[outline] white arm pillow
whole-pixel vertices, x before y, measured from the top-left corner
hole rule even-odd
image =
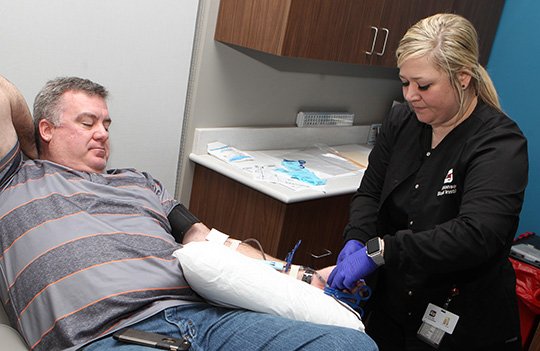
[[[306,283],[288,276],[275,270],[268,265],[223,246],[210,242],[191,242],[172,254],[178,258],[187,281],[198,294],[214,304],[225,307],[240,308],[277,315],[292,319],[322,324],[346,327],[364,331],[364,326],[358,313],[327,295],[321,290]]]

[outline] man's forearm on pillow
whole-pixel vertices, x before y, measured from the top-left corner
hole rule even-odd
[[[285,266],[286,262],[278,259],[262,252],[259,248],[254,247],[248,243],[242,242],[236,239],[227,236],[227,235],[214,230],[213,232],[217,232],[218,236],[222,236],[220,240],[225,246],[230,247],[242,254],[255,259],[263,259],[267,261],[272,261]],[[326,280],[332,269],[332,267],[328,267],[324,269],[314,272],[310,268],[306,273],[306,268],[302,266],[292,265],[292,269],[282,273],[290,275],[299,280],[303,280],[310,284],[319,288],[324,288]],[[193,224],[185,233],[181,242],[184,244],[194,241],[205,241],[210,239],[211,233],[210,235],[211,230],[201,222]]]

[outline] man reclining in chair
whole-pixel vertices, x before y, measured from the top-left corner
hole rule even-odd
[[[206,302],[193,291],[185,280],[173,252],[180,247],[174,238],[183,243],[205,240],[209,230],[180,204],[149,174],[132,169],[105,170],[109,154],[109,127],[111,122],[106,101],[108,93],[104,87],[91,81],[74,77],[59,78],[47,83],[34,102],[34,122],[25,101],[14,85],[0,76],[0,267],[2,271],[0,296],[12,323],[23,336],[31,349],[38,350],[145,350],[143,346],[119,343],[111,337],[112,332],[128,326],[177,338],[185,338],[195,350],[377,350],[376,346],[366,334],[354,329],[303,322],[251,311],[216,307]],[[238,250],[249,255],[258,254],[256,250],[242,244]]]

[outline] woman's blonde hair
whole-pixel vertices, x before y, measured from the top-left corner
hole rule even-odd
[[[458,78],[460,73],[466,73],[472,77],[470,85],[474,93],[486,103],[500,111],[501,108],[495,87],[486,70],[479,64],[478,59],[479,54],[477,33],[472,23],[463,17],[455,14],[444,13],[434,15],[421,20],[411,27],[402,38],[396,51],[397,63],[398,68],[407,60],[411,58],[427,57],[439,70],[447,73],[460,101],[460,113],[464,108],[464,93]]]

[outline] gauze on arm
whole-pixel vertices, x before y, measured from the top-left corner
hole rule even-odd
[[[213,304],[226,307],[240,308],[277,315],[292,319],[322,324],[346,327],[364,331],[364,326],[358,313],[327,295],[320,289],[278,272],[260,261],[246,256],[221,245],[210,242],[191,242],[174,252],[174,256],[178,258],[187,281],[196,292]]]

